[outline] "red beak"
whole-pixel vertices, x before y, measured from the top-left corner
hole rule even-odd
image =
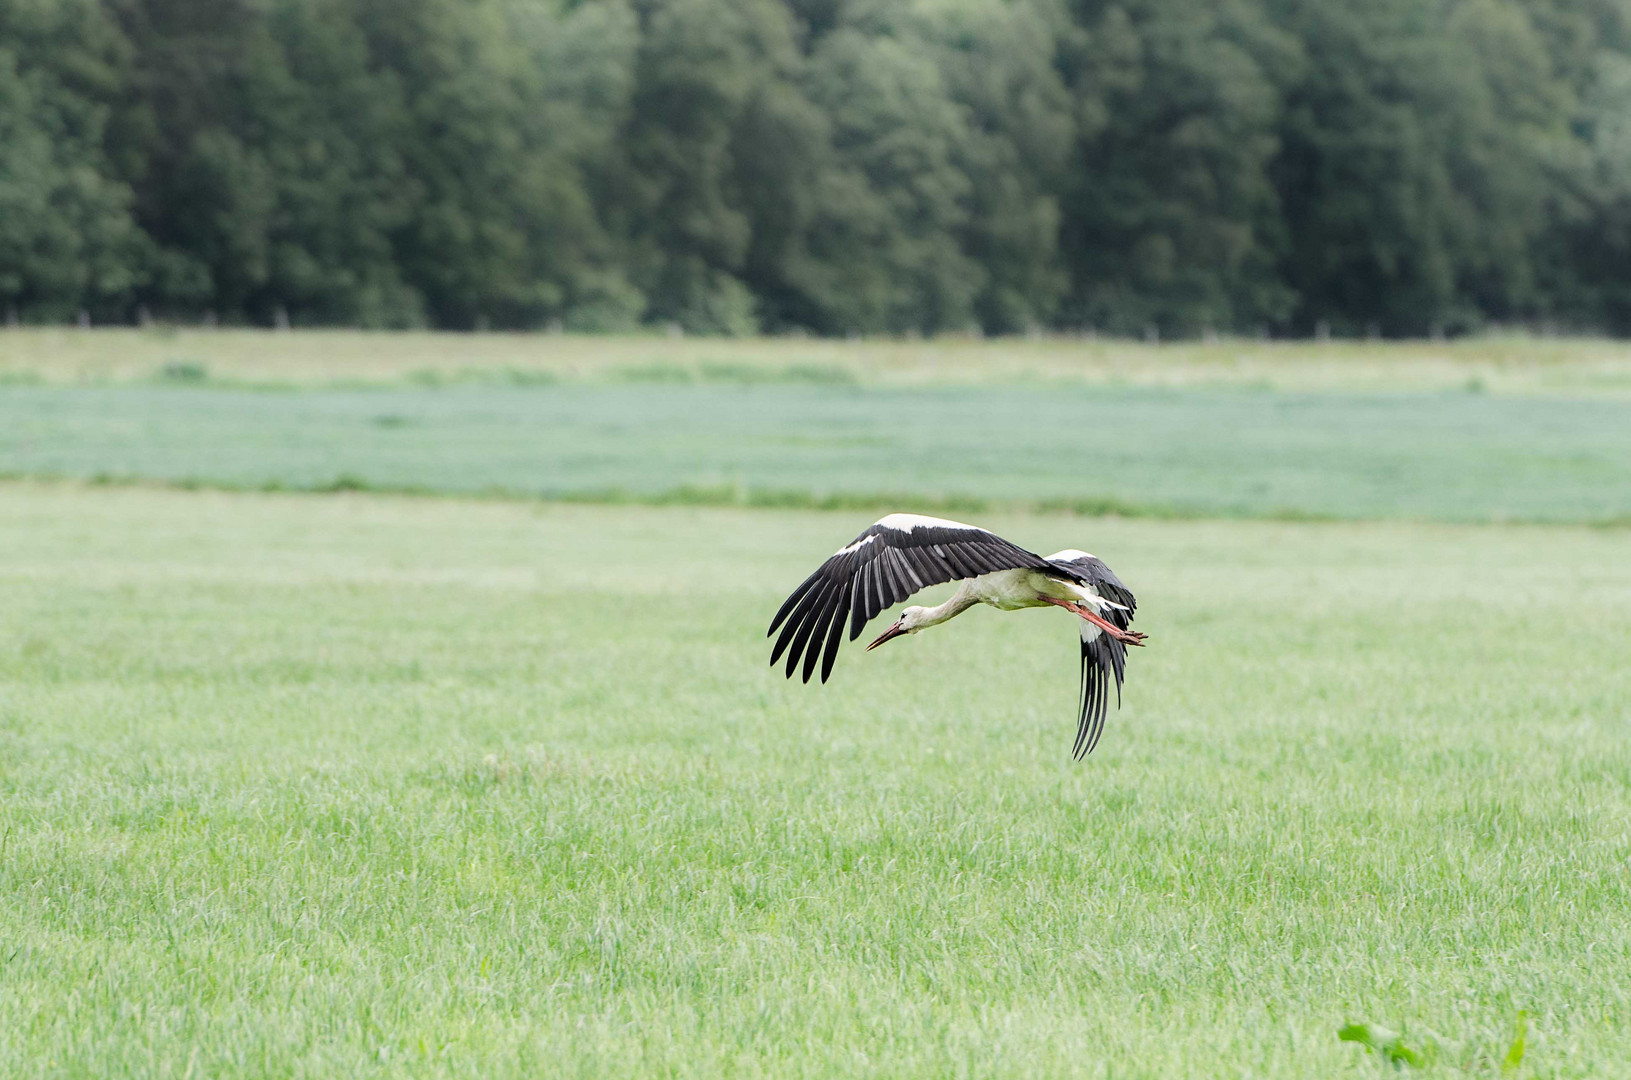
[[[900,622],[897,622],[886,630],[883,634],[866,647],[866,651],[870,651],[895,637],[899,636],[905,632]]]

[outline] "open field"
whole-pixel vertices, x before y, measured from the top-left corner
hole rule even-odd
[[[682,340],[495,335],[19,330],[0,333],[0,476],[155,481],[238,489],[347,487],[594,500],[793,506],[916,506],[960,511],[1042,507],[1139,515],[1623,523],[1631,518],[1631,347],[1613,342],[1496,339],[1447,343],[1197,343],[1155,347],[1110,341],[879,342]]]
[[[1508,340],[1393,345],[719,341],[480,335],[26,330],[0,332],[0,474],[80,479],[0,482],[0,1068],[5,1076],[1329,1076],[1392,1072],[1335,1037],[1353,1019],[1392,1027],[1446,1070],[1496,1075],[1521,1009],[1534,1019],[1522,1076],[1605,1076],[1631,1060],[1631,563],[1626,528],[1445,522],[1626,522],[1631,515],[1631,353],[1615,343]],[[1040,550],[1083,545],[1108,558],[1140,594],[1144,649],[1097,753],[1073,765],[1076,636],[1065,615],[972,613],[946,629],[869,654],[847,648],[828,687],[789,685],[768,668],[763,628],[782,595],[882,504],[979,510],[981,522]],[[361,487],[455,495],[406,499]]]
[[[1438,342],[1256,341],[1145,343],[1074,338],[893,340],[733,339],[324,331],[207,330],[174,328],[81,330],[38,328],[0,330],[0,381],[60,383],[132,382],[164,378],[282,386],[441,381],[812,382],[907,386],[1031,382],[1183,387],[1236,386],[1290,390],[1424,391],[1477,389],[1499,393],[1631,397],[1631,342],[1590,339],[1552,339],[1517,335]]]
[[[1074,630],[1062,614],[982,614],[873,654],[847,649],[828,687],[789,685],[765,667],[764,623],[787,587],[866,519],[860,514],[566,506],[365,496],[233,495],[10,483],[0,491],[0,1071],[9,1076],[1318,1076],[1392,1073],[1335,1038],[1345,1020],[1385,1023],[1453,1070],[1495,1076],[1519,1009],[1533,1016],[1523,1076],[1611,1076],[1631,1060],[1631,739],[1631,567],[1623,531],[1574,528],[997,518],[988,524],[1033,547],[1090,546],[1141,592],[1140,625],[1153,634],[1096,754],[1071,764]]]
[[[356,487],[586,499],[760,504],[943,507],[958,512],[1018,505],[1054,505],[1146,516],[1403,518],[1458,521],[1631,522],[1631,401],[1448,392],[1334,393],[1237,388],[792,386],[602,384],[502,387],[462,385],[275,392],[142,385],[0,388],[0,474],[158,480],[251,489]]]

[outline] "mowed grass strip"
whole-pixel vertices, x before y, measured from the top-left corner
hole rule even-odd
[[[1631,403],[1607,399],[1519,398],[1463,392],[1363,394],[1289,393],[1260,389],[1165,389],[1064,386],[878,388],[808,385],[656,385],[632,384],[267,392],[146,386],[0,388],[0,474],[148,480],[240,488],[366,488],[574,499],[770,504],[903,505],[890,493],[911,493],[913,508],[1067,507],[1144,516],[1397,518],[1460,521],[1631,522]]]
[[[1070,762],[1076,632],[1059,612],[983,612],[869,655],[847,647],[827,687],[788,684],[766,665],[765,621],[786,590],[865,521],[857,515],[101,490],[7,484],[0,496],[0,1071],[12,1076],[1255,1076],[1375,1075],[1378,1065],[1335,1034],[1356,1019],[1437,1044],[1444,1064],[1493,1075],[1521,1009],[1533,1017],[1525,1066],[1533,1076],[1606,1076],[1631,1059],[1631,906],[1624,873],[1631,854],[1631,568],[1620,533],[1569,528],[1149,522],[1018,516],[985,523],[1039,550],[1079,544],[1106,557],[1138,591],[1151,646],[1134,657],[1126,700],[1089,761]]]
[[[1443,341],[1179,341],[1159,343],[1070,335],[985,340],[954,336],[923,340],[784,338],[729,339],[517,333],[400,332],[301,329],[290,332],[160,326],[146,329],[36,327],[0,329],[0,383],[78,384],[161,380],[284,387],[483,381],[534,384],[541,381],[782,382],[914,386],[1011,384],[1017,381],[1178,387],[1249,386],[1293,390],[1459,390],[1473,384],[1495,393],[1631,397],[1631,349],[1622,341],[1505,334]]]

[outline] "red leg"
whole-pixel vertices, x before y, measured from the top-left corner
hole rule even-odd
[[[1051,597],[1042,597],[1046,602],[1062,607],[1099,627],[1110,637],[1127,645],[1136,646],[1143,646],[1147,635],[1134,631],[1123,630],[1103,618],[1083,604]]]

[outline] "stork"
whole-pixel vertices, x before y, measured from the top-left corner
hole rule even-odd
[[[1080,616],[1081,684],[1074,758],[1090,753],[1099,739],[1107,710],[1109,679],[1114,678],[1119,706],[1127,646],[1143,646],[1147,635],[1128,629],[1137,603],[1132,593],[1100,558],[1072,548],[1043,557],[980,528],[955,521],[909,514],[889,514],[830,557],[787,598],[772,620],[767,637],[782,629],[770,656],[773,667],[785,652],[788,679],[801,667],[806,684],[820,659],[822,683],[831,673],[846,617],[851,641],[881,611],[922,589],[955,580],[963,582],[949,601],[934,607],[909,606],[868,648],[939,625],[981,603],[1006,611],[1055,606]]]

